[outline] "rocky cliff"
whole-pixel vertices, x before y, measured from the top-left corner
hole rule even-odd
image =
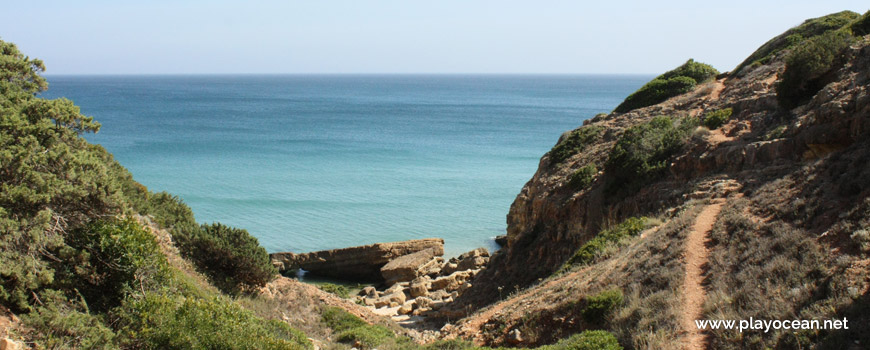
[[[870,216],[870,39],[856,29],[854,13],[842,13],[810,20],[776,38],[758,51],[736,73],[724,73],[664,102],[623,113],[602,114],[584,122],[583,126],[562,136],[552,151],[542,157],[537,171],[520,192],[507,215],[508,241],[473,282],[473,287],[456,301],[453,317],[463,314],[462,308],[488,306],[511,292],[546,280],[531,290],[557,295],[536,308],[522,309],[514,318],[488,328],[475,323],[474,331],[492,336],[487,343],[523,344],[510,340],[511,328],[530,321],[528,315],[556,309],[570,282],[585,278],[580,271],[571,279],[552,277],[605,229],[631,217],[653,217],[667,224],[684,218],[699,203],[725,199],[723,212],[713,216],[710,246],[711,262],[704,261],[706,292],[728,300],[728,308],[710,299],[702,300],[705,315],[756,316],[771,319],[779,317],[856,315],[857,310],[864,310],[868,296],[867,232]],[[634,299],[678,286],[656,289],[633,287],[618,278],[653,261],[644,254],[659,254],[667,249],[649,247],[654,253],[642,253],[623,270],[601,275],[574,293],[585,293],[610,284],[641,294]],[[647,158],[638,172],[648,177],[626,176],[615,154],[620,150],[631,149],[627,157],[636,159],[671,139],[679,139],[677,150],[658,160]],[[778,346],[798,346],[777,335],[746,336],[738,340],[714,333],[709,340],[716,348]],[[788,75],[799,69],[807,51],[826,57],[815,70],[797,74],[802,97],[799,101],[785,100]],[[808,343],[839,337],[857,337],[856,333],[810,332]],[[755,297],[762,303],[743,301],[746,284],[764,285]],[[536,331],[543,342],[566,322],[564,312],[552,330]],[[658,237],[682,246],[686,233],[674,227],[674,237]],[[659,259],[650,267],[680,264],[680,256]],[[566,142],[580,142],[572,155],[563,157]],[[656,133],[649,130],[673,130],[658,139],[643,136]],[[844,41],[843,48],[831,49],[831,38]],[[520,305],[535,305],[529,291]],[[639,341],[632,336],[621,335],[621,344]],[[602,326],[579,322],[573,330]],[[831,312],[814,313],[809,310],[826,305]],[[710,122],[716,115],[727,115],[720,125]],[[628,243],[642,247],[647,236]],[[792,293],[788,302],[781,299],[782,290]],[[788,266],[795,270],[787,273],[775,270]],[[840,281],[838,275],[852,276]],[[786,305],[769,306],[776,301]]]

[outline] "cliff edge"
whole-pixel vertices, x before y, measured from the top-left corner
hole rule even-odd
[[[704,296],[693,319],[802,319],[849,318],[855,327],[845,330],[772,331],[768,333],[704,332],[699,339],[710,348],[790,348],[808,345],[837,348],[868,345],[868,259],[870,219],[870,46],[867,15],[843,12],[809,20],[766,43],[732,73],[712,74],[692,82],[674,77],[708,69],[692,61],[651,81],[620,106],[629,111],[599,115],[561,137],[552,150],[542,157],[537,171],[520,192],[507,215],[508,241],[445,317],[460,317],[467,310],[489,306],[446,328],[446,333],[474,337],[480,344],[528,346],[551,343],[562,336],[587,329],[611,329],[626,348],[678,348],[686,346],[691,328],[678,321],[686,311],[688,256],[700,248],[687,248],[698,217],[711,205],[720,205],[699,240],[706,249],[699,277]],[[581,317],[583,308],[601,292],[619,291],[619,301],[609,315],[600,318]],[[650,93],[672,88],[684,89],[658,103]],[[630,220],[639,220],[636,230],[622,229]],[[634,108],[645,100],[655,103]]]

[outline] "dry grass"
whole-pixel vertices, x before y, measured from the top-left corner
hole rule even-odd
[[[767,207],[775,213],[762,218],[753,216],[751,212],[761,212],[759,204],[750,200],[738,200],[725,207],[712,233],[712,251],[709,276],[709,296],[705,306],[705,316],[710,319],[758,319],[773,320],[841,318],[850,315],[850,322],[857,327],[867,329],[868,309],[867,294],[849,293],[849,286],[854,284],[845,272],[856,258],[847,255],[831,254],[830,249],[811,232],[794,223],[807,223],[808,214],[816,211],[815,205],[809,205],[799,197],[791,197]],[[868,344],[867,333],[807,330],[795,331],[773,330],[768,333],[753,331],[710,331],[711,347],[722,349],[808,348],[815,345],[824,348],[844,348],[860,338],[861,344]],[[767,187],[756,193],[760,202],[770,205],[774,201],[769,197],[774,193],[788,193],[792,180],[770,182]]]
[[[505,335],[514,330],[519,330],[524,340],[523,346],[534,346],[553,343],[572,334],[591,329],[603,329],[612,331],[626,349],[665,349],[676,348],[673,342],[679,334],[680,288],[684,272],[682,260],[683,242],[702,206],[696,201],[687,204],[670,218],[659,218],[660,227],[613,244],[608,248],[606,256],[590,265],[578,266],[562,274],[555,275],[530,288],[459,323],[459,328],[478,317],[485,317],[485,321],[475,332],[481,336],[477,339],[489,345],[506,345]],[[625,296],[622,304],[600,320],[584,319],[583,314],[589,297],[610,289],[620,289]]]

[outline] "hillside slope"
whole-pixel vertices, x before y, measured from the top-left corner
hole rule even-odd
[[[88,143],[81,134],[98,131],[101,125],[82,113],[69,99],[44,99],[38,95],[49,86],[40,73],[45,69],[41,61],[22,55],[14,44],[0,41],[0,349],[313,349],[316,343],[332,344],[333,332],[321,319],[330,307],[341,307],[389,332],[399,327],[353,303],[299,282],[278,277],[265,250],[246,231],[217,224],[197,225],[190,208],[170,194],[149,192],[102,147]]]
[[[586,329],[612,329],[627,348],[679,348],[692,330],[679,320],[687,304],[687,237],[699,213],[720,199],[726,200],[704,238],[708,250],[703,268],[702,319],[803,319],[848,318],[854,327],[840,331],[703,332],[701,344],[715,348],[794,348],[812,345],[827,349],[870,344],[868,335],[870,190],[870,40],[866,35],[868,16],[845,12],[810,20],[786,33],[807,35],[772,41],[751,56],[738,74],[723,74],[700,83],[691,90],[654,105],[596,117],[561,137],[555,148],[541,159],[538,170],[517,197],[508,214],[508,242],[473,283],[473,287],[444,316],[456,319],[470,309],[492,305],[447,329],[449,334],[471,336],[486,344],[544,345],[563,335]],[[618,289],[625,299],[604,319],[582,318],[583,310],[600,291]],[[638,235],[614,235],[611,227],[631,217],[648,217],[661,228]]]

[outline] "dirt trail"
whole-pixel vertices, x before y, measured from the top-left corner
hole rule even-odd
[[[686,273],[684,277],[683,311],[681,317],[681,322],[685,333],[684,344],[683,348],[688,350],[707,349],[706,335],[696,328],[695,321],[701,318],[703,305],[706,298],[706,291],[703,286],[704,276],[704,270],[708,261],[709,251],[707,244],[711,230],[724,204],[724,200],[719,200],[705,207],[695,220],[692,228],[687,237],[685,252]]]
[[[710,101],[714,101],[719,99],[722,92],[725,88],[724,82],[725,78],[716,81],[712,91],[711,92],[710,97]]]

